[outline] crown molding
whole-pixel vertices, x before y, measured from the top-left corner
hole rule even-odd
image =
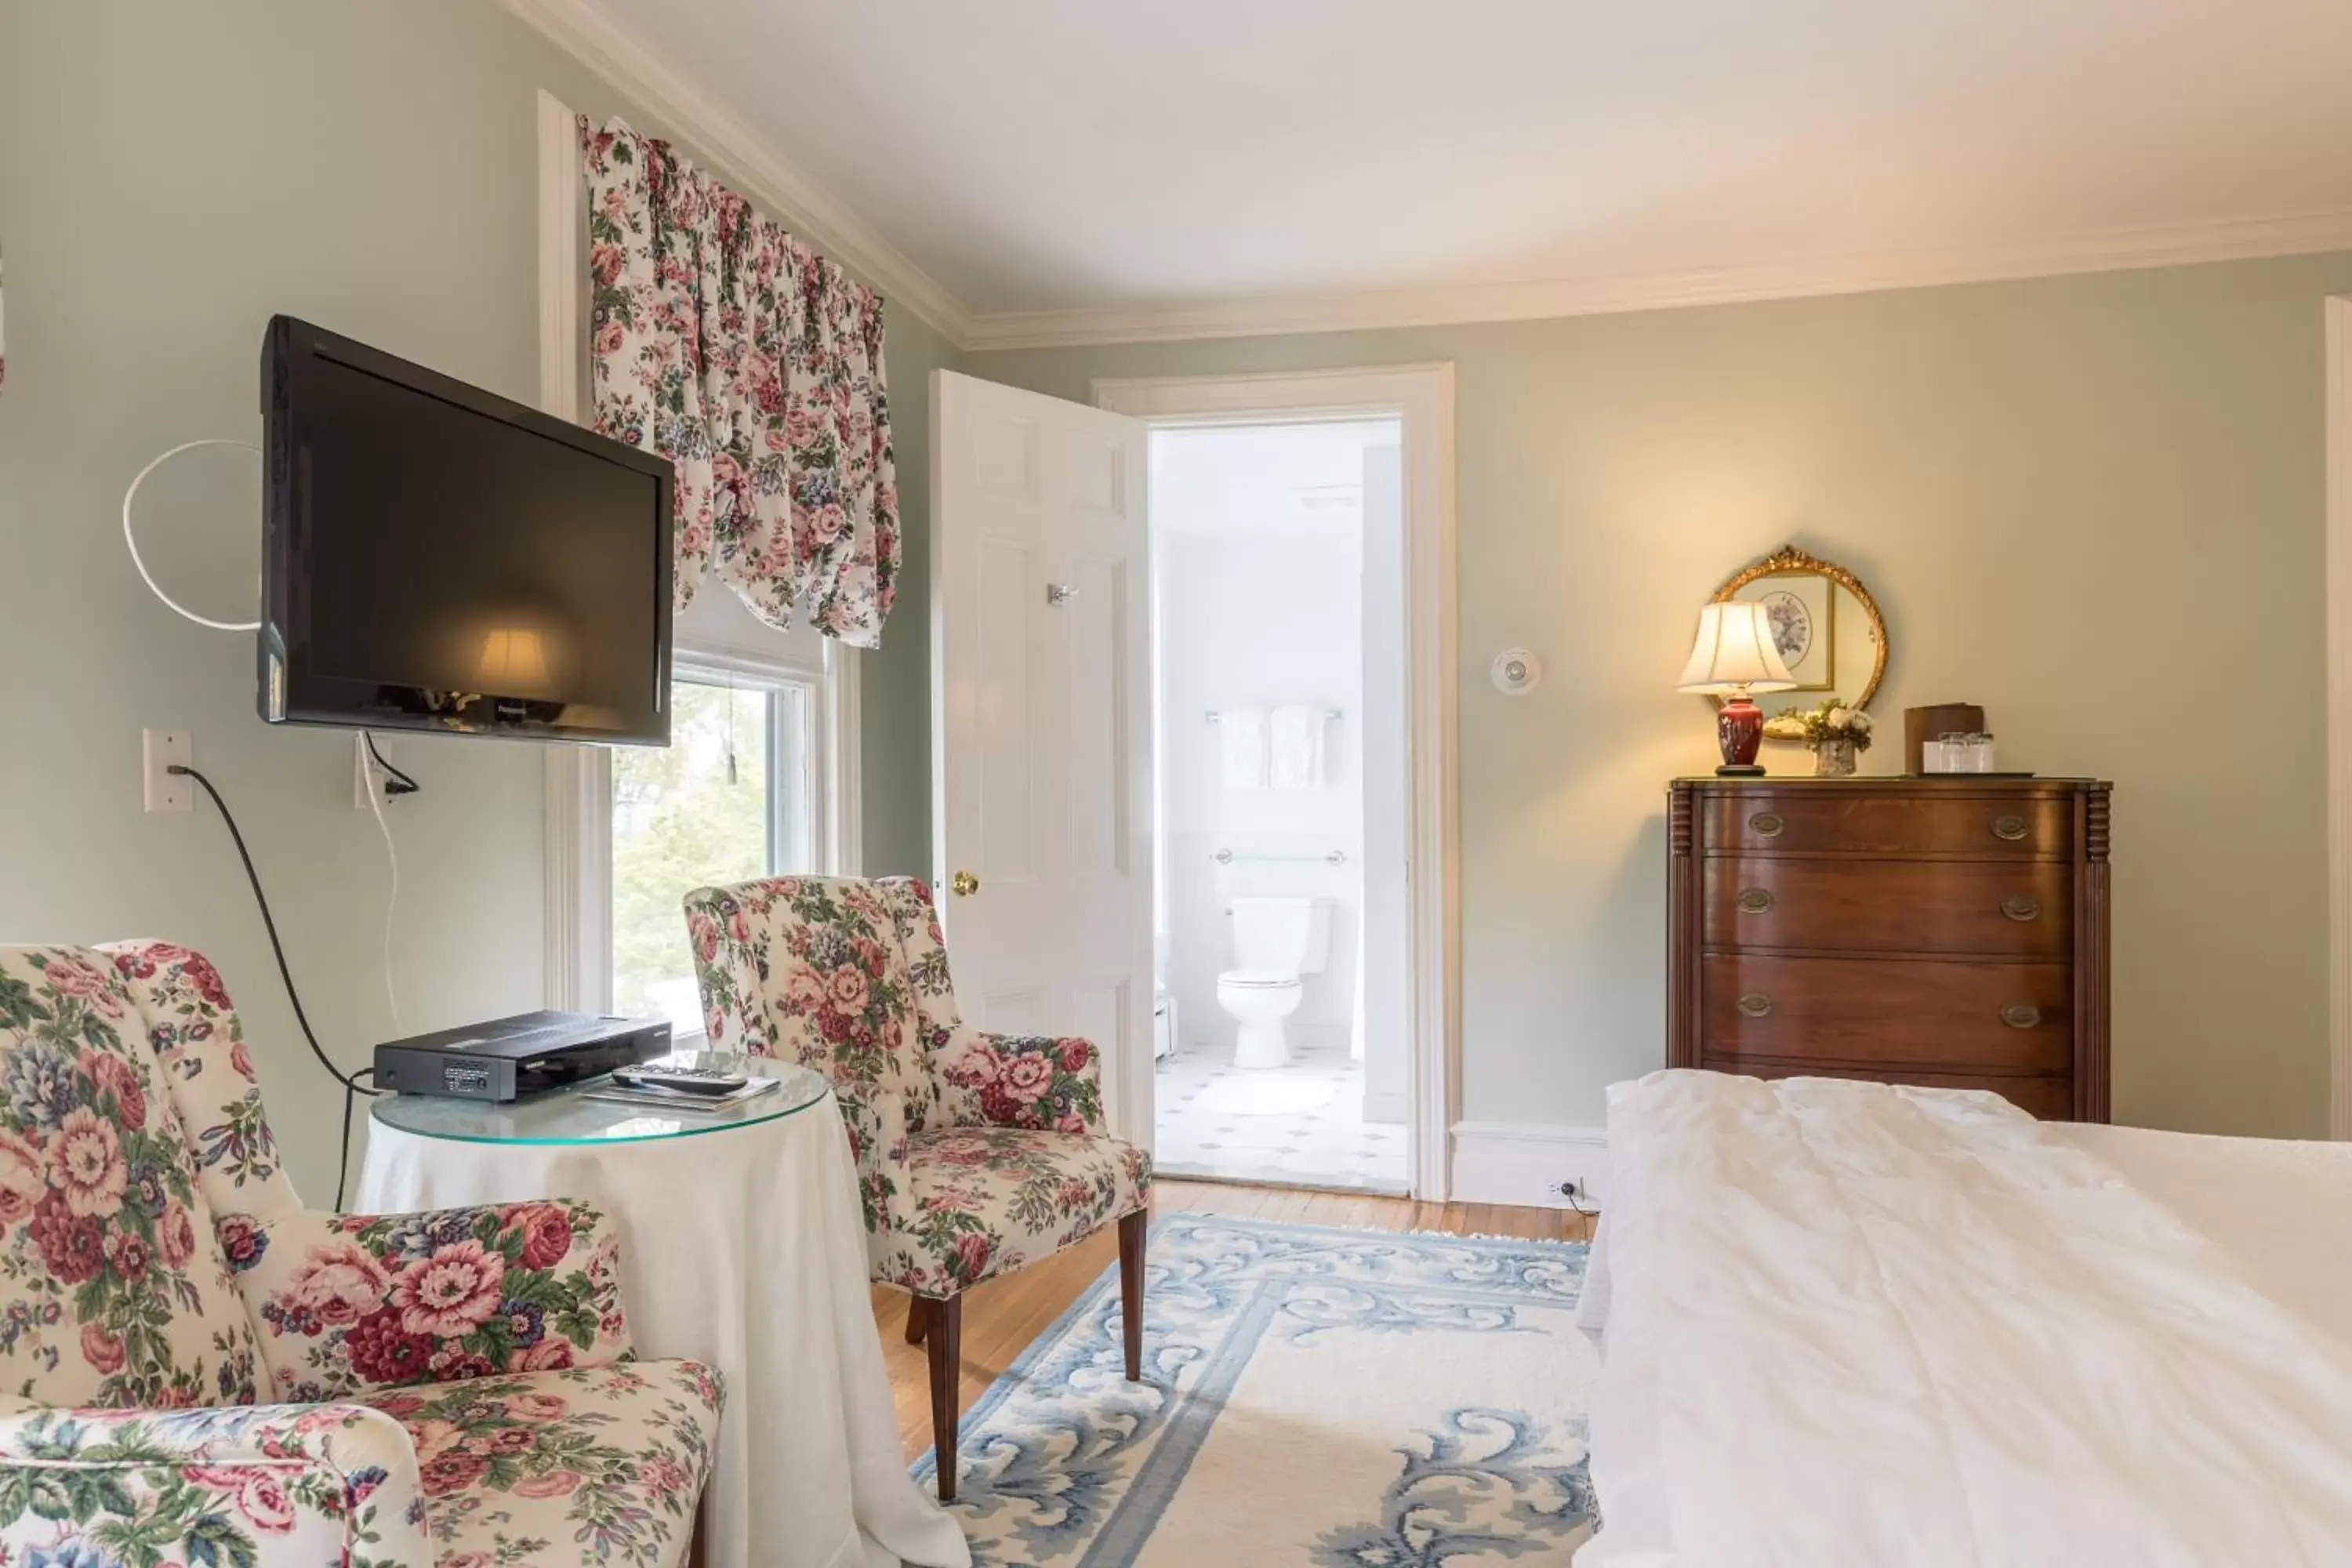
[[[1545,319],[2003,280],[2352,249],[2352,209],[2265,218],[2111,231],[2052,242],[1853,256],[1691,271],[1319,295],[1252,297],[1209,303],[980,314],[971,318],[964,347],[982,351],[1324,332]]]
[[[890,300],[913,312],[961,347],[970,334],[972,316],[964,306],[839,198],[779,153],[774,146],[668,59],[616,24],[590,0],[503,0],[506,8],[584,66],[747,187],[746,193],[843,266],[861,275]]]

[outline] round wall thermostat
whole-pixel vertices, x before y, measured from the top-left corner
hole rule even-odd
[[[1542,671],[1541,661],[1533,652],[1524,649],[1507,649],[1496,656],[1491,666],[1492,679],[1497,689],[1508,696],[1524,696],[1533,689],[1540,679]]]

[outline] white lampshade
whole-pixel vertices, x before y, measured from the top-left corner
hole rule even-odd
[[[484,691],[499,695],[530,695],[545,686],[549,678],[541,633],[531,629],[493,629],[486,637],[475,680]]]
[[[1797,684],[1777,647],[1764,605],[1754,603],[1710,603],[1702,606],[1693,651],[1676,686],[1683,692],[1719,695],[1792,689]]]

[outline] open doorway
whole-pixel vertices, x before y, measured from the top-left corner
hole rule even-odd
[[[1357,440],[1361,577],[1393,574],[1400,611],[1375,618],[1397,628],[1402,677],[1372,679],[1373,641],[1363,640],[1365,691],[1397,695],[1402,712],[1359,696],[1352,736],[1327,716],[1323,744],[1359,747],[1361,792],[1361,848],[1351,876],[1364,907],[1382,909],[1381,879],[1405,913],[1391,957],[1380,950],[1380,921],[1324,932],[1321,1025],[1365,1020],[1365,1108],[1380,1112],[1371,1059],[1380,1026],[1391,1023],[1404,1037],[1404,1185],[1417,1198],[1444,1201],[1460,1079],[1460,926],[1453,516],[1453,375],[1442,363],[1256,376],[1098,381],[1093,407],[942,370],[933,373],[933,846],[961,1009],[979,1027],[1083,1037],[1101,1046],[1105,1114],[1112,1135],[1160,1149],[1155,1037],[1173,1046],[1217,1013],[1216,976],[1244,965],[1223,924],[1201,950],[1207,974],[1189,1006],[1153,958],[1157,932],[1175,956],[1173,835],[1159,830],[1158,761],[1187,727],[1197,742],[1220,700],[1203,697],[1189,715],[1155,698],[1150,505],[1155,434],[1275,426],[1384,426],[1401,485],[1364,484],[1362,464],[1382,442]],[[1272,872],[1278,865],[1240,861],[1238,841],[1205,845],[1209,866]],[[1244,705],[1271,709],[1314,705],[1311,692],[1265,690]],[[1376,525],[1374,510],[1394,490],[1402,520]],[[1403,828],[1375,826],[1384,799]],[[1374,738],[1383,721],[1402,731],[1396,744]],[[1383,982],[1400,988],[1392,1003],[1372,999]],[[1303,979],[1313,932],[1297,948]]]
[[[1402,421],[1384,417],[1160,426],[1150,434],[1148,518],[1153,586],[1156,1163],[1169,1173],[1391,1192],[1409,1190],[1408,782]]]

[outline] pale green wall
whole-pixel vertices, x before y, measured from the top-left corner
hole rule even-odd
[[[1664,781],[1713,763],[1707,709],[1671,691],[1698,603],[1735,567],[1790,539],[1856,571],[1888,615],[1893,660],[1876,710],[1896,729],[1905,705],[1961,700],[1986,704],[2008,765],[2115,779],[2115,1100],[2120,1120],[2189,1130],[2321,1136],[2326,1087],[2322,555],[2322,297],[2352,288],[2352,257],[2331,257],[1539,322],[969,356],[971,374],[1087,401],[1092,378],[1452,361],[1458,375],[1465,1100],[1467,1119],[1594,1125],[1603,1085],[1663,1061]],[[1492,653],[1516,644],[1539,650],[1549,673],[1532,698],[1504,699],[1486,677]],[[1899,766],[1891,742],[1864,760],[1876,772]]]
[[[544,86],[578,109],[659,129],[489,0],[211,0],[193,7],[128,0],[0,0],[0,248],[5,251],[7,379],[0,396],[0,942],[169,935],[220,959],[248,1022],[277,1127],[309,1197],[329,1199],[339,1092],[305,1058],[224,832],[213,816],[144,816],[137,787],[141,727],[191,728],[198,760],[236,807],[270,889],[313,1022],[347,1063],[394,1030],[376,973],[384,869],[373,822],[352,808],[347,734],[265,728],[254,715],[252,641],[178,622],[133,577],[118,533],[118,498],[141,462],[197,435],[255,437],[257,344],[272,312],[293,312],[519,399],[537,395],[534,96]],[[532,744],[424,737],[389,745],[427,788],[396,811],[404,880],[396,957],[407,1030],[539,1005],[541,998],[541,756]],[[209,605],[249,605],[258,530],[257,491],[241,458],[198,458],[148,489],[142,521],[173,581]],[[927,834],[906,779],[926,768],[920,566],[869,678],[869,854],[881,866],[918,863]],[[909,512],[920,517],[928,467],[923,384],[946,348],[917,321],[893,311],[889,351]]]
[[[901,310],[890,321],[887,353],[904,556],[898,604],[879,650],[862,657],[862,784],[864,869],[868,876],[900,873],[930,876],[930,814],[929,475],[930,373],[934,368],[961,368],[956,350],[920,321]]]

